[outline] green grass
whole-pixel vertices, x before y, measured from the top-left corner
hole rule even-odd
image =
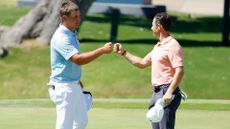
[[[48,93],[46,85],[50,74],[49,47],[34,46],[25,46],[27,47],[10,48],[10,55],[6,58],[0,58],[0,115],[0,129],[13,129],[17,128],[24,129],[46,129],[55,128],[55,107],[49,99],[27,99],[30,98],[48,98]],[[149,122],[145,119],[146,107],[148,101],[140,101],[136,98],[148,98],[151,96],[150,75],[150,68],[142,70],[135,68],[120,56],[113,54],[109,54],[98,59],[90,64],[83,66],[83,75],[82,79],[86,88],[93,93],[95,98],[133,98],[138,102],[118,102],[110,100],[102,101],[99,99],[95,99],[93,107],[89,113],[89,123],[86,129],[130,129],[151,128]],[[184,14],[178,14],[172,13],[174,24],[172,35],[177,38],[184,47],[185,55],[185,76],[180,87],[188,93],[189,98],[229,99],[230,99],[229,76],[230,53],[229,48],[212,46],[220,46],[221,34],[221,21],[220,17],[202,17],[196,16],[191,18]],[[211,102],[207,100],[191,102],[191,101],[182,102],[177,112],[177,116],[176,129],[230,129],[229,123],[230,107],[229,102]],[[156,38],[152,37],[150,29],[151,21],[142,18],[128,17],[122,17],[119,28],[118,41],[124,43],[124,47],[129,51],[142,57],[150,51],[156,42]],[[101,15],[93,15],[88,17],[81,27],[79,37],[81,44],[82,51],[89,51],[101,46],[108,41],[110,29],[109,17]],[[0,25],[13,25],[18,18],[28,12],[30,8],[20,8],[16,7],[16,0],[10,0],[6,1],[0,1]],[[210,23],[213,25],[211,28]]]
[[[47,47],[41,47],[39,48],[22,48],[24,49],[16,48],[12,48],[10,54],[9,58],[7,58],[0,60],[0,67],[2,68],[0,72],[0,78],[1,84],[0,90],[1,98],[5,97],[3,96],[9,96],[6,98],[26,98],[29,96],[34,96],[34,98],[43,96],[44,98],[46,94],[46,89],[47,91],[46,83],[48,80],[50,68],[46,66],[49,66],[49,51]]]
[[[30,9],[31,11],[31,8],[27,7],[19,8],[21,7],[12,6],[2,5],[0,2],[0,25],[5,25],[9,26],[13,25],[16,21],[18,19],[22,16],[26,14]]]
[[[185,66],[185,72],[186,72],[183,83],[182,84],[185,91],[192,91],[189,93],[195,97],[193,98],[200,98],[197,96],[202,96],[203,98],[207,98],[204,96],[210,96],[210,98],[228,98],[227,95],[230,91],[230,89],[227,87],[230,82],[227,78],[230,76],[230,74],[227,72],[229,68],[228,64],[230,63],[229,48],[216,48],[209,47],[205,48],[188,48],[184,50],[186,51],[187,49],[185,61],[187,62]]]
[[[17,7],[17,0],[6,0],[8,1],[1,0],[0,3],[0,25],[5,25],[10,26],[14,24],[20,17],[25,15],[30,10],[32,9],[29,7]]]
[[[87,128],[88,129],[130,129],[151,128],[150,124],[145,118],[146,109],[116,109],[92,108],[89,113],[89,122]],[[23,129],[42,129],[55,128],[55,108],[24,108],[18,107],[16,108],[12,107],[10,108],[0,107],[0,122],[1,120],[0,128],[5,129],[3,128],[12,129],[18,128]],[[177,117],[176,128],[179,129],[229,129],[229,124],[228,124],[230,112],[228,111],[218,111],[184,110],[180,110],[180,108],[177,112]]]
[[[16,6],[17,2],[17,0],[6,0],[8,1],[1,0],[0,3],[1,6],[12,6],[10,7],[15,6]]]
[[[230,76],[228,63],[230,65],[230,52],[228,47],[220,47],[221,31],[221,17],[200,17],[198,16],[190,18],[185,14],[176,14],[172,13],[174,24],[172,31],[172,35],[177,38],[184,48],[185,56],[185,75],[180,87],[187,92],[190,98],[226,99],[230,99],[230,89],[228,86],[230,82],[228,78]],[[10,55],[6,58],[0,58],[0,98],[16,98],[20,99],[27,98],[47,98],[48,94],[46,84],[48,82],[50,74],[49,47],[33,47],[10,48]],[[150,68],[142,70],[134,67],[119,55],[113,53],[101,57],[88,65],[83,65],[83,74],[82,79],[87,89],[91,90],[96,98],[149,98],[151,95],[150,72]],[[143,18],[131,17],[124,17],[122,16],[120,20],[118,39],[128,51],[142,57],[151,51],[157,41],[150,30],[151,21]],[[81,25],[79,36],[82,52],[89,51],[101,46],[109,40],[110,24],[110,17],[103,15],[88,15],[85,22]],[[6,11],[0,11],[2,14],[13,13],[10,15],[0,15],[0,23],[12,15],[12,22],[8,21],[4,23],[9,25],[15,22],[17,18],[26,13],[26,10],[20,8],[19,10],[25,10],[18,14],[15,6],[2,6],[0,2],[1,9]],[[211,27],[209,23],[216,25]]]
[[[89,123],[86,129],[101,129],[105,128],[112,129],[132,129],[147,128],[151,128],[150,123],[146,120],[145,115],[147,111],[146,104],[147,101],[142,99],[135,100],[135,99],[128,100],[122,99],[119,100],[115,99],[94,99],[93,108],[89,112]],[[55,107],[49,99],[12,99],[10,100],[0,100],[0,122],[1,120],[0,128],[15,129],[15,128],[26,129],[43,129],[54,128],[55,124]],[[230,125],[226,123],[230,120],[228,118],[230,114],[229,101],[217,100],[189,100],[184,102],[183,101],[177,112],[176,128],[179,129],[218,129],[228,129]],[[225,107],[225,109],[222,108]]]
[[[172,13],[173,25],[172,31],[172,35],[181,42],[182,45],[187,46],[220,46],[222,27],[222,21],[221,17],[201,17],[197,16],[192,18],[188,18],[188,16],[184,14],[176,14]],[[152,33],[150,29],[152,21],[151,19],[138,18],[134,17],[127,17],[122,16],[120,19],[118,31],[118,41],[124,43],[138,43],[142,44],[151,43],[156,43],[156,38],[152,36]],[[96,42],[105,41],[109,39],[110,29],[110,20],[108,16],[100,15],[88,15],[86,19],[87,19],[83,24],[80,29],[80,37],[88,41],[92,40]],[[210,23],[214,25],[210,29]],[[93,30],[92,27],[90,27],[93,26]]]
[[[100,99],[94,98],[93,101],[93,108],[109,108],[107,109],[116,108],[135,109],[147,109],[149,101],[149,99],[116,99],[112,98],[108,99]],[[230,101],[228,100],[211,100],[203,99],[205,100],[196,99],[192,99],[194,100],[188,99],[190,100],[182,101],[180,106],[179,109],[188,110],[211,110],[215,111],[219,110],[226,111],[230,111]],[[25,107],[23,108],[31,107],[35,107],[33,108],[40,107],[45,107],[47,108],[54,107],[54,105],[51,101],[51,100],[47,98],[48,99],[1,99],[0,102],[0,107]]]
[[[50,73],[49,48],[47,47],[36,47],[34,48],[12,48],[9,56],[0,60],[0,67],[2,68],[0,72],[0,98],[46,98],[48,94],[46,84],[48,82]],[[110,97],[148,98],[151,94],[150,73],[150,68],[142,70],[134,67],[121,57],[113,53],[112,54],[106,55],[96,60],[90,64],[83,66],[83,74],[82,79],[87,89],[91,90],[97,98]],[[230,98],[230,88],[227,87],[230,81],[226,78],[230,76],[228,65],[230,62],[230,53],[229,48],[219,47],[215,48],[211,47],[185,47],[185,75],[181,85],[181,88],[187,92],[190,98],[228,99]],[[126,49],[141,56],[145,55],[151,49],[152,45],[146,44],[125,44]],[[83,51],[88,51],[103,45],[102,43],[83,43],[81,46]]]

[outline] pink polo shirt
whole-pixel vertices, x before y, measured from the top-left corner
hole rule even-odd
[[[184,65],[183,56],[183,51],[181,46],[180,45],[173,37],[170,36],[168,37],[162,41],[157,43],[151,52],[146,55],[144,59],[147,61],[151,61],[151,68],[152,66],[151,73],[151,81],[153,86],[155,86],[163,84],[167,84],[172,82],[176,67],[182,66]]]

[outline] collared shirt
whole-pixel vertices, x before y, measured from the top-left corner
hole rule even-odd
[[[170,36],[168,37],[162,41],[157,43],[154,47],[152,51],[146,55],[144,59],[147,61],[151,61],[151,77],[152,85],[155,86],[171,83],[173,79],[175,72],[175,68],[178,67],[183,66],[184,64],[184,56],[182,48],[180,45],[173,37]]]
[[[50,50],[51,52],[51,75],[50,77],[51,81],[56,82],[65,83],[72,82],[80,80],[82,72],[82,70],[81,65],[78,65],[74,63],[69,58],[75,54],[80,52],[80,45],[78,40],[77,39],[77,33],[71,31],[64,26],[62,25],[61,24],[54,34],[51,40]]]

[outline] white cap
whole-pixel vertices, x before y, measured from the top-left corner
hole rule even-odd
[[[147,112],[146,117],[147,119],[154,123],[157,123],[161,121],[164,113],[164,100],[165,99],[161,98],[157,100],[155,104],[155,106],[154,106]]]

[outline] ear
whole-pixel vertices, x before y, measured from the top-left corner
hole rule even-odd
[[[159,25],[159,29],[164,30],[163,26],[161,25]]]
[[[61,21],[63,22],[67,20],[67,16],[66,15],[62,15],[64,16],[61,16]]]

